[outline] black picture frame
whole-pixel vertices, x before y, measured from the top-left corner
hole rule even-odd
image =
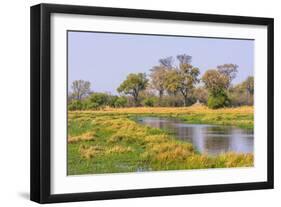
[[[42,203],[64,202],[127,198],[154,196],[159,196],[187,194],[250,190],[263,189],[272,189],[274,186],[274,150],[273,142],[274,122],[274,81],[273,60],[274,44],[274,20],[269,18],[221,15],[188,13],[161,11],[143,10],[112,8],[48,4],[40,4],[31,7],[31,40],[31,107],[31,147],[30,158],[31,162],[30,185],[30,199],[35,202]],[[53,13],[61,13],[91,15],[122,17],[147,18],[152,19],[175,20],[201,22],[211,22],[256,25],[262,25],[267,26],[267,39],[268,43],[267,52],[268,63],[267,68],[268,79],[267,90],[267,115],[267,127],[268,131],[267,138],[267,182],[255,182],[231,184],[206,185],[200,186],[173,187],[114,191],[77,193],[71,194],[50,194],[51,187],[50,178],[51,163],[50,154],[51,145],[50,141],[51,119],[51,87],[50,82],[51,78],[50,51],[50,31],[51,33],[50,16]]]

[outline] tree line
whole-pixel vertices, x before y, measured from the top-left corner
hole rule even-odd
[[[165,107],[172,106],[174,107],[189,106],[195,103],[199,103],[204,104],[211,108],[216,108],[246,105],[253,105],[254,85],[254,80],[253,76],[249,76],[246,80],[236,85],[232,84],[238,72],[238,65],[234,64],[228,64],[218,65],[216,68],[207,70],[200,79],[200,72],[199,68],[192,65],[192,57],[185,54],[176,55],[175,61],[173,57],[168,57],[159,59],[159,64],[155,66],[151,69],[149,74],[143,73],[130,73],[117,89],[118,95],[113,95],[109,93],[91,92],[91,85],[89,81],[79,80],[75,80],[71,85],[72,90],[68,95],[68,106],[69,110],[99,109],[107,106],[112,107],[126,107],[151,106],[149,107],[160,106]]]

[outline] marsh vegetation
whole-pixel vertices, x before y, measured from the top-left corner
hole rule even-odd
[[[244,107],[229,109],[223,109],[213,110],[203,106],[192,106],[194,107],[172,108],[124,108],[120,109],[108,108],[96,111],[71,111],[68,115],[68,175],[100,173],[133,172],[142,171],[172,170],[189,169],[216,168],[243,167],[248,167],[253,166],[253,153],[239,153],[231,151],[223,153],[215,154],[202,153],[191,143],[187,141],[177,139],[176,135],[165,130],[140,124],[136,121],[136,117],[144,117],[148,116],[159,117],[176,118],[182,120],[187,123],[213,123],[224,125],[232,125],[247,128],[253,128],[253,107]]]

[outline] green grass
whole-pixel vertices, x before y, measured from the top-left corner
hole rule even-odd
[[[192,144],[175,139],[172,134],[162,130],[141,125],[130,119],[136,115],[129,113],[107,113],[85,112],[69,112],[68,127],[68,175],[107,173],[166,170],[194,169],[211,168],[240,167],[246,167],[253,166],[253,154],[244,154],[228,153],[215,156],[211,156],[199,154],[193,147]],[[205,116],[201,114],[197,116],[188,114],[188,115],[179,114],[172,117],[179,118],[187,122],[198,123],[203,120],[204,123],[209,122],[224,123],[228,119],[232,121],[233,115],[229,116]],[[251,115],[238,115],[237,116],[240,120],[251,119]],[[168,116],[168,114],[162,113],[158,116]],[[143,115],[148,113],[140,114],[137,115]]]

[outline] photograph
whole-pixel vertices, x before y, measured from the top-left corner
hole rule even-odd
[[[30,8],[30,64],[30,118],[30,200],[40,203],[50,203],[147,197],[257,190],[274,188],[274,18],[247,15],[237,16],[227,13],[193,13],[186,11],[153,10],[126,8],[55,4],[37,4]]]
[[[180,170],[192,170],[222,168],[250,168],[255,166],[254,159],[255,154],[254,143],[254,39],[170,35],[68,30],[67,35],[67,170],[67,176],[76,175],[116,173],[143,173],[157,171]]]

